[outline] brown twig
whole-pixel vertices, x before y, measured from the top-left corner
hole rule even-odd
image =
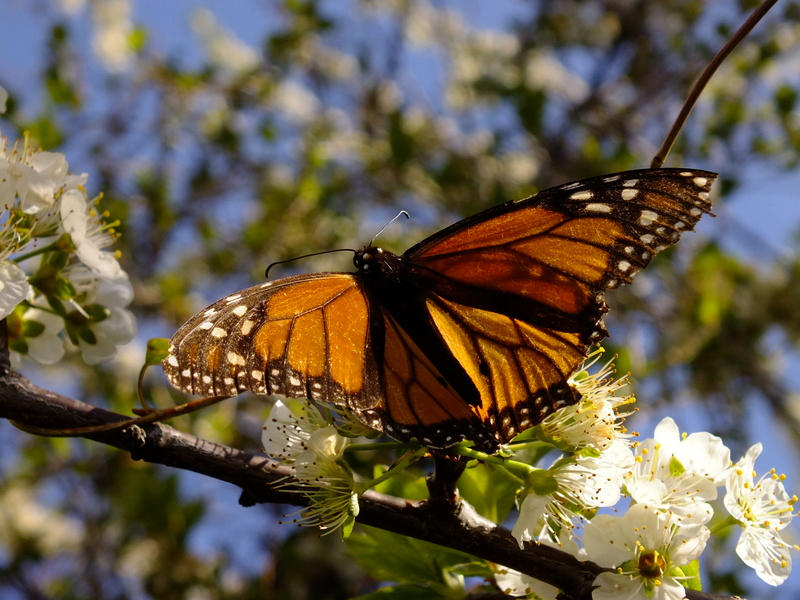
[[[692,88],[678,116],[659,150],[651,162],[651,168],[658,168],[662,166],[701,93],[717,69],[738,44],[742,41],[778,0],[765,0],[750,16],[717,53],[703,71]]]
[[[358,522],[463,551],[492,562],[504,565],[559,587],[565,600],[590,600],[593,578],[604,569],[592,563],[579,561],[565,552],[544,546],[530,545],[521,550],[508,530],[480,516],[465,502],[460,502],[450,511],[441,511],[433,504],[423,501],[411,501],[370,491],[361,496]],[[87,438],[130,452],[132,458],[193,471],[241,487],[243,504],[268,503],[304,504],[305,496],[276,489],[275,483],[293,475],[291,468],[278,465],[260,453],[239,450],[204,440],[159,423],[147,423],[87,434]],[[10,372],[0,379],[0,416],[29,426],[47,429],[81,427],[126,421],[126,417],[38,387],[17,373]],[[690,600],[712,599],[719,600],[723,597],[686,590]]]

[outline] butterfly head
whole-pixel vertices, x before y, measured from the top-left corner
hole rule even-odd
[[[387,275],[397,272],[401,258],[394,254],[379,247],[372,246],[368,246],[356,251],[353,260],[354,264],[359,273],[363,275],[375,275],[380,274]]]

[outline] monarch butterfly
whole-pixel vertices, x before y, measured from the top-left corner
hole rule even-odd
[[[628,282],[658,252],[677,241],[682,231],[692,229],[703,213],[710,213],[709,191],[716,173],[681,169],[645,169],[591,178],[548,189],[528,198],[496,206],[454,224],[419,242],[400,256],[373,245],[354,252],[355,273],[311,273],[262,283],[223,298],[189,319],[173,337],[163,367],[171,384],[186,393],[225,396],[246,391],[306,397],[346,407],[365,425],[402,440],[416,438],[426,446],[442,448],[466,438],[489,452],[560,408],[576,402],[580,397],[566,380],[585,358],[590,347],[607,335],[601,318],[607,310],[603,291]]]

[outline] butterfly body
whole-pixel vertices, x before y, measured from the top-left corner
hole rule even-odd
[[[355,273],[315,273],[263,283],[220,300],[189,320],[175,335],[164,368],[170,382],[185,392],[209,395],[233,395],[245,390],[305,397],[344,406],[368,426],[403,440],[414,438],[431,447],[446,447],[464,438],[489,451],[579,397],[566,380],[583,361],[590,347],[607,335],[601,318],[607,310],[603,291],[628,282],[656,253],[672,244],[710,208],[709,191],[715,174],[696,170],[648,169],[594,178],[546,190],[532,197],[496,206],[439,231],[399,255],[371,245],[354,253]]]

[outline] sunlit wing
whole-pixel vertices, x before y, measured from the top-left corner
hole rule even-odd
[[[703,213],[710,211],[709,190],[717,175],[705,171],[669,169],[635,171],[589,179],[547,190],[533,197],[492,208],[441,231],[406,252],[414,267],[414,273],[425,280],[435,292],[464,303],[490,308],[564,331],[580,332],[584,342],[594,342],[605,333],[598,321],[605,310],[601,291],[628,282],[658,252],[677,241],[682,231],[691,230]]]
[[[186,393],[213,396],[234,395],[246,390],[264,394],[271,393],[318,399],[356,409],[372,407],[379,401],[380,391],[370,338],[369,315],[370,307],[356,277],[350,274],[312,274],[297,276],[258,285],[221,299],[185,323],[171,340],[170,353],[163,363],[165,372],[172,385]]]
[[[384,343],[382,364],[383,402],[376,413],[384,419],[382,429],[387,433],[401,439],[417,438],[423,444],[434,447],[447,447],[464,438],[473,440],[479,447],[490,449],[496,445],[469,404],[464,401],[434,365],[431,360],[387,310],[382,313],[384,329]],[[370,420],[371,413],[361,420]]]
[[[428,299],[427,307],[435,324],[450,350],[464,368],[480,394],[481,404],[475,410],[480,419],[500,442],[506,442],[518,433],[534,425],[553,412],[574,402],[578,398],[567,382],[569,376],[584,358],[584,346],[576,333],[561,332],[541,327],[535,327],[521,320],[449,301],[438,296]]]
[[[501,442],[536,423],[555,410],[578,399],[565,381],[584,359],[589,346],[607,335],[601,317],[607,311],[603,291],[628,282],[657,253],[678,240],[682,231],[691,230],[703,213],[710,212],[709,190],[716,174],[697,170],[663,169],[634,171],[590,179],[550,189],[533,197],[492,208],[443,230],[410,249],[404,256],[411,262],[413,274],[429,292],[427,307],[436,328],[479,392],[481,401],[475,412]]]

